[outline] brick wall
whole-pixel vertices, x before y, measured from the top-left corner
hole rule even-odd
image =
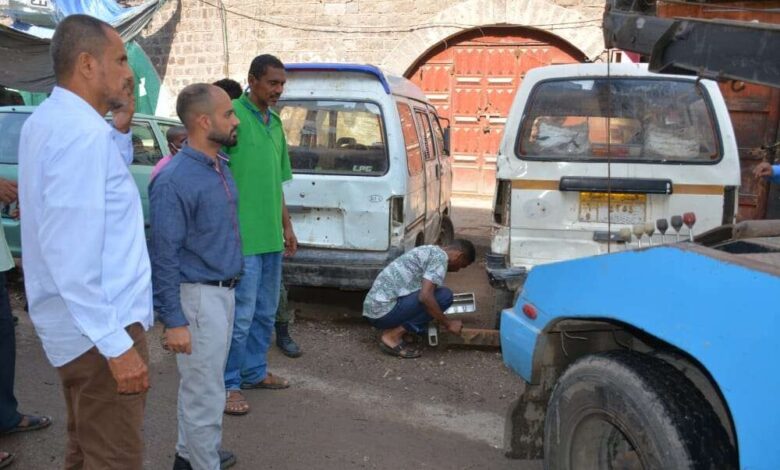
[[[511,25],[536,27],[560,36],[590,57],[597,57],[603,49],[600,26],[604,0],[253,0],[168,0],[146,29],[139,41],[152,60],[167,87],[175,93],[188,84],[199,81],[211,81],[228,76],[244,83],[251,58],[261,53],[273,53],[286,62],[321,61],[358,62],[378,64],[396,73],[403,73],[427,50],[457,33],[480,26]]]

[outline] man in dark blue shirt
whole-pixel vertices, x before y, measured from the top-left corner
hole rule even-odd
[[[235,299],[234,288],[242,269],[242,256],[236,206],[237,192],[232,176],[220,148],[235,145],[238,122],[227,94],[219,88],[208,84],[194,84],[183,89],[177,100],[177,113],[188,131],[188,143],[159,174],[150,185],[151,252],[154,305],[165,328],[163,347],[176,353],[180,380],[178,396],[178,438],[174,469],[216,470],[231,465],[236,460],[232,453],[220,450],[225,392],[223,374],[232,335]]]

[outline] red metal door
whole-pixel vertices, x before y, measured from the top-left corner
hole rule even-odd
[[[538,66],[577,62],[585,59],[583,54],[553,35],[547,33],[517,27],[513,28],[484,28],[459,35],[419,59],[406,75],[424,91],[430,101],[435,105],[440,116],[450,120],[453,163],[453,192],[487,196],[492,196],[495,186],[496,160],[507,116],[516,92],[527,71]]]

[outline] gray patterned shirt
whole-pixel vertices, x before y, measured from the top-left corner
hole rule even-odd
[[[399,298],[421,289],[423,280],[426,279],[438,286],[442,285],[448,268],[448,256],[439,246],[428,245],[415,248],[398,258],[380,272],[368,294],[364,302],[363,316],[373,319],[381,318],[392,310]]]

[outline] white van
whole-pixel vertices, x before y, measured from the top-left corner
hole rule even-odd
[[[626,238],[623,229],[689,212],[696,213],[695,231],[699,233],[735,220],[740,170],[736,141],[726,105],[716,82],[685,76],[652,74],[643,65],[621,64],[578,64],[536,68],[527,73],[511,108],[498,158],[497,187],[494,203],[494,234],[487,269],[492,286],[512,293],[521,286],[528,271],[539,264],[639,247],[638,239]],[[664,240],[656,230],[652,243],[677,240],[671,227]],[[681,232],[686,239],[689,231],[685,226]],[[651,240],[645,236],[642,243],[646,246]]]
[[[284,283],[291,285],[336,287],[346,289],[368,289],[384,267],[407,250],[423,244],[445,243],[453,238],[450,201],[452,172],[448,148],[448,132],[442,129],[434,107],[428,103],[421,90],[404,78],[385,74],[375,66],[350,64],[287,64],[287,85],[277,108],[284,125],[294,176],[284,187],[285,199],[299,243],[299,253],[283,262]]]

